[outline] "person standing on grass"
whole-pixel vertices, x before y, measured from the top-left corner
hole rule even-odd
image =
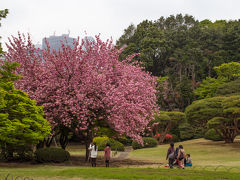
[[[109,163],[111,154],[111,150],[110,145],[111,144],[107,143],[105,148],[104,151],[104,158],[106,166],[107,167],[109,167]]]
[[[91,161],[92,167],[96,167],[96,163],[97,153],[98,149],[97,148],[96,142],[95,142],[91,144],[90,144],[89,148],[88,148],[90,152]]]
[[[179,145],[179,150],[177,159],[178,161],[179,168],[185,169],[184,168],[184,164],[185,152],[182,145]]]
[[[167,152],[166,161],[168,158],[169,163],[169,167],[172,168],[173,168],[173,165],[175,157],[174,144],[175,143],[170,143],[170,147],[169,147]]]

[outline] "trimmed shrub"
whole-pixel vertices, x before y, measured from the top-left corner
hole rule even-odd
[[[136,141],[133,141],[132,144],[132,148],[135,149],[148,148],[152,147],[156,147],[157,145],[157,140],[155,138],[149,137],[143,137],[143,142],[144,146],[143,146]]]
[[[36,161],[43,163],[48,162],[60,163],[66,161],[68,161],[69,160],[70,156],[69,152],[63,149],[59,148],[49,147],[50,148],[45,148],[37,149],[35,152]]]
[[[136,141],[134,140],[132,143],[132,147],[134,150],[137,149],[142,149],[144,147]]]
[[[206,132],[206,128],[198,127],[199,128],[195,128],[194,137],[192,138],[198,139],[199,138],[203,138]]]
[[[97,143],[98,149],[99,151],[103,151],[106,146],[106,143],[109,143],[111,147],[111,150],[118,151],[124,151],[125,149],[123,144],[118,141],[115,140],[111,138],[109,138],[105,136],[106,137],[96,137],[92,140]]]
[[[180,132],[180,139],[183,140],[188,140],[193,138],[194,134],[194,130],[191,126],[191,125],[187,123],[184,123],[179,126]]]
[[[216,129],[209,129],[205,134],[204,138],[206,139],[215,141],[219,141],[223,140],[221,136],[214,130]]]

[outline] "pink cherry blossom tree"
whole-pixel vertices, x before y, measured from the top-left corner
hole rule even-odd
[[[74,42],[74,47],[72,48],[63,44],[59,50],[52,49],[48,46],[45,50],[36,49],[29,36],[25,37],[19,33],[18,37],[12,37],[9,41],[6,59],[12,62],[18,62],[21,66],[16,70],[23,77],[15,84],[18,88],[28,93],[30,97],[36,100],[39,105],[43,105],[46,117],[52,126],[53,134],[61,133],[60,141],[64,149],[66,146],[68,132],[72,131],[80,136],[85,137],[86,141],[86,148],[92,139],[94,127],[98,124],[109,127],[138,141],[141,142],[141,135],[148,124],[153,118],[153,114],[156,107],[155,85],[157,80],[136,63],[131,63],[132,58],[136,55],[129,56],[125,61],[119,61],[118,58],[121,51],[115,48],[112,42],[108,40],[104,42],[100,40],[99,36],[96,36],[96,42],[84,41],[80,43],[79,39]]]

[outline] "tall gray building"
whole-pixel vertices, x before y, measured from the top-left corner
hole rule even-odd
[[[73,47],[73,44],[74,38],[69,37],[69,34],[64,34],[60,36],[56,36],[54,35],[49,37],[45,39],[45,37],[42,41],[42,49],[48,48],[47,47],[47,46],[45,41],[46,39],[49,44],[51,49],[59,50],[61,47],[62,42],[65,45],[69,45],[67,46]]]

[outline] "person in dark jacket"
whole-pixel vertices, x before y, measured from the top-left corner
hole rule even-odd
[[[170,147],[169,147],[167,152],[166,161],[168,158],[169,163],[169,167],[172,168],[173,168],[173,163],[175,159],[175,156],[174,143],[170,143]]]

